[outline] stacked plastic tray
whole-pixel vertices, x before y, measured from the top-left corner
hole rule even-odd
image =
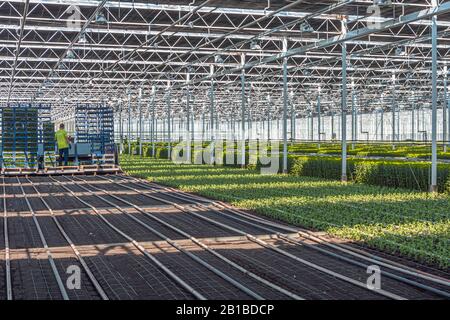
[[[34,104],[12,104],[1,109],[1,166],[5,168],[37,168],[39,160],[44,161],[51,160],[54,155],[54,134],[53,127],[50,116],[50,105]]]
[[[76,107],[75,116],[75,120],[77,143],[89,143],[91,146],[91,154],[97,157],[101,157],[104,155],[113,153],[114,143],[114,116],[113,109],[107,105],[99,104],[78,104]]]

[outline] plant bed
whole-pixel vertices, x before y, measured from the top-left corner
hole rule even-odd
[[[129,174],[175,187],[185,191],[228,202],[237,207],[250,210],[269,217],[296,225],[323,231],[335,236],[365,244],[383,251],[402,256],[424,263],[438,266],[444,269],[449,267],[450,249],[448,245],[450,238],[450,198],[443,194],[431,194],[423,192],[389,188],[358,183],[343,184],[338,181],[325,179],[292,175],[261,175],[257,169],[243,169],[231,167],[204,165],[177,165],[165,160],[124,156],[121,160],[122,169]]]

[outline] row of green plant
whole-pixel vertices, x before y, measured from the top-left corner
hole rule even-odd
[[[431,159],[431,146],[426,144],[414,144],[408,143],[396,144],[394,149],[392,144],[364,143],[359,143],[351,144],[350,142],[347,152],[349,156],[366,157],[392,157],[415,158],[427,160]],[[288,152],[295,154],[303,154],[341,155],[341,145],[337,143],[293,143],[288,146]],[[448,148],[449,152],[444,152],[442,146],[439,146],[438,155],[438,159],[450,159],[450,147]],[[152,151],[152,147],[150,143],[146,142],[143,145],[144,154],[150,156]],[[139,142],[132,142],[132,154],[138,154],[139,146]],[[167,143],[159,142],[155,144],[156,148],[167,146]],[[127,142],[125,140],[124,147],[124,153],[129,155]],[[246,146],[246,150],[250,149],[247,142]],[[204,146],[208,145],[209,143],[205,141]],[[226,145],[224,149],[228,149]],[[236,143],[233,147],[236,148]]]
[[[348,155],[364,157],[370,156],[377,157],[404,157],[408,158],[431,159],[431,146],[423,144],[419,145],[413,144],[398,144],[393,147],[392,144],[380,144],[356,143],[354,144],[350,143],[347,151]],[[288,150],[293,153],[313,153],[322,154],[337,155],[341,153],[341,145],[333,143],[325,143],[317,144],[306,143],[304,144],[293,144],[289,146]],[[444,152],[441,145],[438,151],[438,158],[443,159],[450,159],[450,152]]]
[[[347,164],[347,177],[349,181],[360,183],[398,188],[402,188],[423,191],[428,191],[431,177],[431,164],[428,162],[421,162],[356,159],[348,159]],[[336,180],[341,179],[342,165],[341,159],[336,157],[292,156],[289,159],[289,172],[296,175],[318,177]],[[450,164],[438,164],[438,192],[450,193]]]
[[[369,184],[424,191],[429,189],[431,173],[431,164],[428,162],[421,162],[386,160],[376,160],[353,158],[347,160],[347,177],[350,181]],[[341,159],[337,157],[303,156],[290,154],[288,158],[288,172],[295,175],[317,177],[336,180],[340,180],[342,169]],[[443,192],[450,193],[450,164],[438,164],[438,191]],[[228,166],[240,166],[240,154],[224,150],[222,154],[215,162]],[[158,144],[155,148],[155,158],[168,159],[168,149],[166,145]],[[202,157],[202,151],[197,152],[193,148],[191,162],[199,164],[207,164]],[[148,157],[152,156],[152,149],[151,145],[144,144],[143,149],[143,156]],[[249,163],[249,155],[247,152],[245,158],[245,164]],[[280,155],[279,160],[279,169],[282,170],[282,159]],[[253,163],[258,167],[263,166],[254,160]]]
[[[158,182],[212,198],[229,202],[238,207],[251,210],[264,215],[300,226],[321,230],[342,238],[363,243],[390,253],[402,255],[416,260],[448,268],[450,259],[450,202],[448,196],[440,194],[434,194],[353,183],[344,184],[331,180],[293,175],[261,175],[258,169],[244,169],[224,166],[177,164],[162,159],[142,158],[135,156],[122,156],[121,160],[122,168],[131,175]],[[307,169],[298,162],[292,165],[299,171]]]

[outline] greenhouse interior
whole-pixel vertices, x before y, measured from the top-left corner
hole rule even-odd
[[[450,290],[450,1],[440,0],[84,0],[6,0],[0,2],[0,172],[3,214],[0,220],[0,300],[173,300],[172,314],[210,316],[220,311],[177,302],[193,300],[268,300],[275,304],[226,305],[223,315],[269,315],[283,310],[275,300],[449,300]]]

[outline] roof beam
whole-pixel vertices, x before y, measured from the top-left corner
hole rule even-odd
[[[236,73],[242,70],[249,69],[259,64],[263,64],[276,61],[299,54],[304,54],[312,50],[336,45],[365,36],[380,32],[391,28],[400,27],[406,24],[423,19],[424,19],[450,12],[450,0],[438,6],[422,10],[381,23],[380,24],[379,28],[375,29],[367,27],[348,32],[345,34],[328,39],[319,41],[313,44],[291,49],[287,51],[271,57],[262,59],[261,61],[247,63],[244,65],[233,69],[227,70],[199,79],[192,80],[191,84],[201,81],[205,81],[231,73]],[[178,85],[177,88],[185,86],[183,85]]]
[[[15,51],[15,54],[13,66],[13,70],[11,75],[8,93],[7,104],[9,104],[10,99],[13,86],[14,86],[14,77],[15,77],[18,58],[20,54],[21,49],[21,45],[24,33],[24,29],[29,9],[29,0],[26,0],[24,6],[22,17],[20,25],[20,32],[19,37]]]

